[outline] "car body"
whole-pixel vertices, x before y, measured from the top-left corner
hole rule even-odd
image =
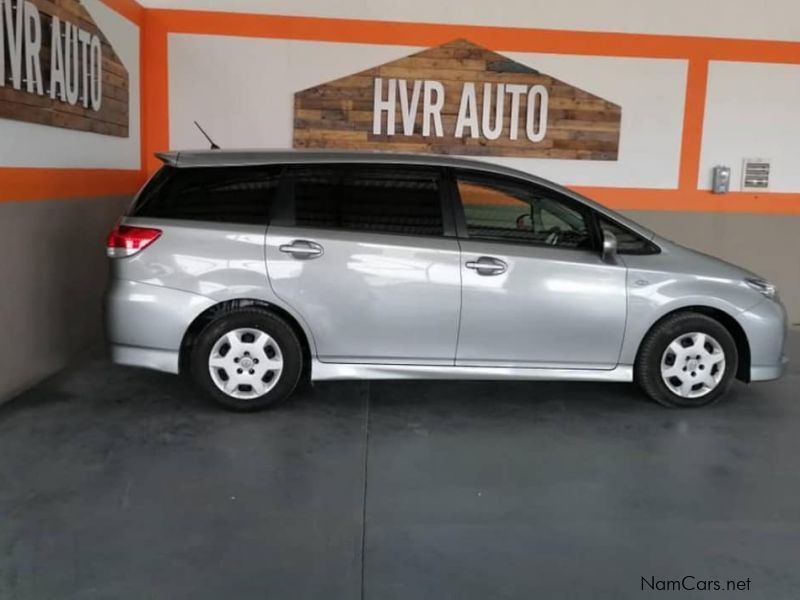
[[[176,373],[188,367],[196,338],[217,316],[248,307],[270,312],[291,328],[302,348],[302,368],[312,381],[357,378],[421,378],[633,381],[644,341],[664,319],[688,312],[715,320],[735,342],[735,377],[747,382],[775,379],[783,373],[786,314],[772,285],[743,269],[668,241],[642,226],[570,190],[535,176],[494,164],[442,156],[299,151],[191,151],[160,154],[164,166],[142,190],[114,232],[150,232],[154,240],[108,242],[113,272],[106,299],[107,331],[114,362]],[[666,380],[668,388],[681,379]]]

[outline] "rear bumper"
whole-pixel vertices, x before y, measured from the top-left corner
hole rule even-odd
[[[106,336],[110,346],[112,360],[120,364],[145,367],[170,372],[178,372],[178,357],[183,338],[189,326],[199,314],[216,303],[210,298],[165,287],[126,280],[113,279],[105,296],[105,318]]]
[[[114,363],[122,365],[146,368],[175,374],[179,374],[179,352],[149,348],[144,348],[112,344],[110,347],[111,358]]]
[[[784,351],[787,334],[787,315],[782,303],[771,300],[764,300],[752,308],[740,314],[738,319],[747,336],[750,348],[750,381],[762,381],[778,379],[782,376],[788,363],[788,359],[785,355]]]

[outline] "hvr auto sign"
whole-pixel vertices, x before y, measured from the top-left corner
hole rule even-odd
[[[81,0],[0,0],[0,118],[123,138],[129,137],[131,91],[128,71],[105,34],[98,26]]]
[[[622,107],[583,89],[464,39],[459,39],[296,92],[294,109],[294,146],[300,148],[330,148],[489,156],[511,156],[581,160],[618,160]]]
[[[521,98],[526,98],[524,129],[527,139],[536,144],[545,139],[547,129],[549,94],[545,85],[505,84],[483,83],[482,108],[479,118],[476,82],[464,82],[460,91],[459,105],[454,131],[447,132],[457,138],[463,138],[467,131],[472,138],[476,139],[482,136],[488,140],[496,140],[503,136],[515,141],[519,138]],[[373,135],[383,134],[383,113],[386,114],[386,135],[395,135],[398,98],[402,125],[402,135],[409,136],[414,135],[422,96],[422,136],[445,136],[442,118],[442,112],[447,98],[444,83],[434,80],[412,81],[410,92],[407,80],[390,78],[385,87],[382,78],[374,78],[373,118]],[[507,129],[505,125],[505,108],[507,95],[510,102]]]
[[[0,14],[0,86],[10,85],[17,90],[25,89],[29,94],[46,95],[74,106],[80,101],[84,106],[98,112],[101,108],[103,95],[102,60],[102,45],[99,37],[69,22],[62,22],[55,14],[51,19],[49,32],[43,31],[42,20],[38,8],[30,1],[0,0],[2,7]],[[45,80],[42,69],[43,35],[50,35],[49,77]],[[8,74],[5,70],[8,62]]]

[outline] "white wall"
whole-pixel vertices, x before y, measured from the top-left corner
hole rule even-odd
[[[222,147],[292,147],[293,97],[295,92],[414,53],[423,48],[172,34],[169,38],[170,144],[173,149],[206,147],[206,143],[192,123],[196,118]],[[490,159],[569,185],[672,188],[677,187],[686,75],[686,61],[507,53],[509,58],[528,65],[622,106],[623,114],[619,161],[554,160],[515,158]]]
[[[506,0],[497,1],[477,0],[302,0],[160,0],[139,0],[142,5],[150,7],[364,19],[541,28],[586,31],[604,31],[800,41],[800,3],[795,0],[685,0]]]
[[[674,60],[641,59],[521,53],[502,53],[511,59],[526,64],[621,106],[622,116],[619,157],[616,161],[561,160],[513,158],[499,159],[485,158],[568,185],[651,188],[677,188],[686,86],[687,61]]]
[[[12,120],[0,119],[0,166],[10,167],[69,168],[94,168],[139,169],[141,164],[140,145],[140,97],[139,28],[99,0],[83,0],[84,5],[116,51],[129,73],[130,97],[129,111],[130,117],[129,138],[121,138]]]
[[[772,160],[769,192],[800,192],[800,119],[797,114],[800,101],[800,65],[793,65],[729,62],[710,62],[702,151],[700,186],[704,189],[711,189],[711,169],[718,164],[732,167],[731,189],[735,191],[741,188],[742,166],[744,158],[762,158]]]

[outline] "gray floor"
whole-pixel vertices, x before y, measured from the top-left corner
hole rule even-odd
[[[729,398],[710,409],[670,412],[647,402],[629,385],[411,382],[334,383],[319,385],[275,411],[252,415],[221,413],[175,377],[116,367],[99,358],[87,361],[0,408],[0,598],[163,599],[248,598],[609,598],[649,597],[640,578],[751,579],[750,590],[735,596],[776,600],[800,597],[800,370],[796,364],[781,382],[736,387]],[[800,357],[800,335],[792,333],[789,353]],[[709,593],[681,593],[681,598],[708,597]]]

